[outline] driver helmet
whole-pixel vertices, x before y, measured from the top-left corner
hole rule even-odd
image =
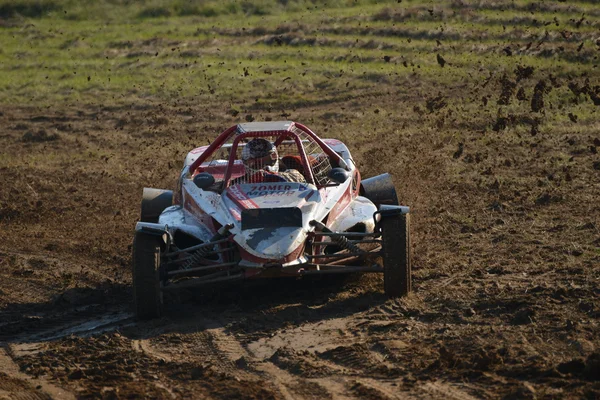
[[[271,172],[278,172],[278,154],[275,146],[268,140],[261,138],[254,138],[247,143],[243,148],[241,158],[247,172],[257,172],[261,170],[265,170]]]

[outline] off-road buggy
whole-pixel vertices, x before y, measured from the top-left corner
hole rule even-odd
[[[141,210],[141,221],[136,224],[133,248],[133,282],[135,309],[139,319],[160,317],[163,309],[163,292],[230,281],[276,277],[300,277],[309,275],[363,272],[383,272],[384,290],[388,296],[402,296],[411,291],[411,274],[409,228],[409,207],[399,206],[396,192],[389,173],[363,180],[346,146],[337,139],[321,139],[304,125],[290,121],[241,123],[224,131],[212,144],[194,149],[187,155],[175,191],[144,188]],[[277,161],[281,178],[274,172],[265,182],[250,177],[241,156],[246,145],[257,138],[268,140],[277,151]],[[296,181],[290,181],[286,170],[295,172]]]

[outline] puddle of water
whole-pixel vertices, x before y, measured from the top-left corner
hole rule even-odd
[[[116,314],[104,315],[96,318],[88,319],[82,322],[75,324],[66,324],[58,327],[54,327],[45,331],[39,332],[26,338],[24,341],[30,341],[34,339],[41,340],[54,340],[73,335],[84,337],[100,333],[104,333],[115,329],[134,325],[135,321],[133,314],[128,312],[114,313]]]
[[[246,348],[256,357],[262,359],[266,359],[272,356],[279,348],[284,347],[291,348],[297,352],[307,351],[312,353],[325,351],[338,346],[347,341],[348,331],[347,320],[339,318],[329,320],[305,324],[292,329],[279,330],[273,337],[262,338],[248,344]]]

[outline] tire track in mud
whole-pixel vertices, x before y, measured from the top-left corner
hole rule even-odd
[[[365,323],[359,314],[354,318],[335,318],[312,323],[304,323],[292,329],[281,329],[268,337],[259,339],[248,344],[249,350],[256,356],[268,357],[263,364],[276,366],[278,371],[270,371],[273,375],[285,372],[304,386],[313,385],[313,392],[307,397],[318,398],[365,398],[398,398],[396,381],[399,376],[385,360],[385,356],[375,351],[370,350],[359,327]],[[377,377],[379,380],[367,378],[369,376]],[[340,345],[340,343],[350,343],[347,345]]]
[[[357,374],[362,375],[366,374],[371,375],[381,375],[393,378],[398,376],[398,373],[394,373],[385,363],[385,358],[369,350],[367,346],[363,343],[355,343],[347,346],[339,346],[321,353],[317,353],[318,357],[327,361],[344,367],[344,372],[349,375]]]
[[[58,339],[71,335],[88,336],[105,332],[132,325],[134,323],[133,316],[130,312],[121,310],[106,310],[105,306],[93,305],[64,311],[59,313],[49,313],[36,316],[26,316],[22,319],[10,322],[0,326],[0,339],[9,342],[15,341],[20,343],[46,341]]]
[[[223,333],[221,328],[214,327],[198,334],[198,346],[195,350],[195,353],[202,357],[208,356],[209,362],[214,363],[217,369],[233,376],[237,376],[241,378],[248,378],[252,376],[237,366],[244,367],[247,362],[248,354],[237,341],[230,336]]]
[[[136,351],[140,351],[151,357],[165,360],[169,362],[176,360],[175,350],[180,353],[179,358],[192,365],[200,365],[226,377],[240,381],[253,382],[258,384],[271,385],[282,399],[305,399],[322,398],[326,399],[347,398],[345,385],[341,384],[336,385],[322,379],[311,380],[291,373],[285,368],[281,368],[272,358],[272,354],[275,350],[263,352],[257,356],[242,344],[244,337],[237,337],[227,331],[219,322],[212,320],[204,320],[196,323],[205,327],[199,332],[184,334],[167,334],[158,338],[134,340],[132,346]],[[173,344],[175,348],[171,352],[169,349]]]
[[[9,345],[0,343],[0,399],[21,400],[40,400],[63,399],[67,400],[76,399],[73,394],[62,388],[53,385],[42,379],[33,378],[21,372],[18,365],[13,361],[12,350]]]
[[[418,387],[420,390],[435,398],[435,397],[456,400],[475,400],[476,398],[455,387],[452,385],[445,383],[441,381],[435,381],[431,382],[428,382]]]

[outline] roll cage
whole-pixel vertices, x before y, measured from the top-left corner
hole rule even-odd
[[[319,187],[326,186],[329,181],[327,175],[333,166],[347,167],[342,158],[313,132],[304,125],[289,121],[276,122],[239,124],[229,128],[219,135],[215,141],[191,164],[188,171],[192,176],[200,172],[218,173],[218,180],[222,180],[223,188],[229,187],[235,178],[238,184],[240,176],[244,174],[244,167],[239,156],[240,150],[247,140],[255,138],[264,138],[273,142],[276,148],[285,147],[293,152],[307,182]],[[222,150],[226,150],[219,155],[220,157],[216,155]],[[281,157],[289,152],[280,153]]]

